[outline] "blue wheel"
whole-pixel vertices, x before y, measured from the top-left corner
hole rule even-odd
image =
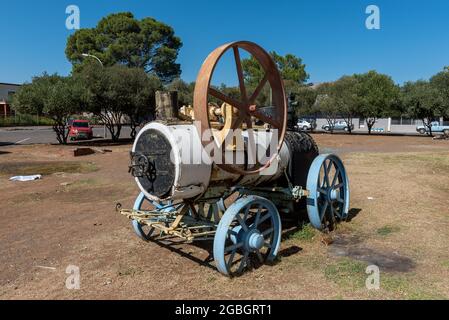
[[[333,229],[335,221],[347,219],[349,209],[350,192],[348,176],[342,161],[338,156],[331,154],[324,154],[317,157],[312,163],[308,174],[307,185],[307,189],[310,193],[307,199],[307,209],[310,222],[316,228],[321,230],[326,229]]]
[[[169,210],[173,210],[173,206],[170,206],[170,203],[165,204],[150,200],[146,198],[143,192],[141,192],[135,201],[133,208],[135,210],[141,210],[143,204],[146,200],[158,210],[164,211]],[[154,228],[150,228],[141,224],[137,220],[132,220],[132,226],[135,232],[142,240],[147,241],[151,240],[154,230]]]
[[[255,266],[274,260],[279,250],[281,239],[281,222],[278,211],[272,202],[262,197],[252,195],[238,199],[228,208],[219,222],[214,239],[213,251],[215,263],[218,270],[225,275],[230,276],[238,275],[246,268],[250,266]]]

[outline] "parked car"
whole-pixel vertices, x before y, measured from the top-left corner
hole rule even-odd
[[[93,131],[91,126],[90,125],[88,120],[73,120],[69,126],[69,136],[70,140],[87,139],[92,139],[93,137]]]
[[[442,133],[447,136],[449,136],[449,126],[439,125],[441,124],[437,121],[435,121],[431,123],[431,129],[432,133]],[[415,130],[421,134],[424,134],[429,132],[429,130],[427,126],[417,126]]]
[[[306,131],[315,129],[316,125],[316,123],[312,120],[300,119],[297,121],[296,128],[300,131]]]
[[[345,121],[337,121],[334,126],[333,130],[336,131],[349,131],[349,127]],[[331,131],[331,128],[329,124],[326,124],[322,126],[322,129],[325,131]],[[350,129],[352,130],[354,129],[354,125],[352,123]]]

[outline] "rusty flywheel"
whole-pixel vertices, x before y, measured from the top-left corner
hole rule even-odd
[[[239,41],[226,44],[219,47],[209,54],[202,66],[197,77],[194,93],[194,110],[195,118],[201,126],[199,129],[202,137],[212,129],[209,108],[209,95],[218,99],[238,110],[237,114],[228,127],[233,130],[241,129],[245,123],[248,134],[248,140],[254,139],[254,135],[252,119],[256,119],[266,124],[272,129],[277,130],[277,151],[271,153],[271,158],[264,164],[259,163],[251,168],[243,168],[242,166],[233,164],[216,164],[222,169],[232,173],[245,175],[257,173],[269,167],[271,163],[277,156],[282,144],[286,130],[287,116],[287,103],[282,79],[276,65],[269,54],[262,48],[254,43],[246,41]],[[241,98],[237,99],[228,96],[211,86],[211,81],[215,68],[223,54],[228,50],[232,50],[234,55],[239,83],[240,94]],[[243,49],[252,55],[256,59],[263,69],[265,73],[263,78],[251,94],[248,93],[245,84],[239,49]],[[271,96],[273,111],[268,116],[256,102],[258,98],[267,82],[271,88]],[[211,142],[206,139],[202,139],[204,147]],[[222,150],[225,150],[223,140],[220,141]]]

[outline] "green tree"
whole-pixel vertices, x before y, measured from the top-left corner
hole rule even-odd
[[[130,135],[133,140],[136,135],[136,129],[145,122],[154,119],[155,113],[155,92],[163,87],[159,78],[153,75],[147,75],[142,69],[134,68],[121,68],[117,71],[117,75],[122,77],[120,81],[115,81],[119,86],[121,81],[126,86],[127,90],[119,94],[119,98],[122,102],[122,106],[124,107],[124,113],[129,117],[131,131]]]
[[[370,135],[371,131],[377,119],[390,113],[397,103],[399,99],[399,88],[388,75],[380,74],[375,71],[370,71],[367,73],[353,75],[357,81],[357,95],[360,99],[360,113],[365,119],[368,129]]]
[[[332,83],[323,83],[318,87],[317,92],[317,96],[316,100],[311,109],[311,112],[317,115],[321,116],[325,118],[328,124],[330,133],[333,133],[336,121],[339,116],[339,110],[335,102],[335,98],[333,94],[334,89]]]
[[[154,116],[155,104],[154,100],[155,91],[162,87],[161,83],[154,75],[148,76],[142,69],[136,68],[131,68],[121,65],[115,65],[111,67],[102,67],[97,63],[90,63],[83,68],[83,70],[75,75],[78,80],[84,85],[84,94],[83,98],[87,106],[87,110],[95,114],[104,123],[111,135],[112,140],[116,141],[119,139],[125,116],[128,116],[131,126],[131,136],[134,137],[136,132],[136,128],[144,121],[146,116]]]
[[[169,26],[150,17],[139,20],[135,19],[132,13],[124,12],[110,15],[104,18],[97,24],[96,28],[79,30],[69,37],[66,48],[66,56],[73,65],[76,72],[83,67],[87,60],[81,55],[85,53],[92,54],[98,57],[107,66],[118,64],[144,69],[148,73],[152,73],[156,75],[166,84],[181,74],[180,64],[175,63],[182,43],[179,37],[175,36],[174,30]]]
[[[423,124],[428,128],[429,135],[433,136],[431,128],[431,122],[444,113],[444,100],[437,88],[428,81],[421,80],[414,82],[407,82],[401,89],[401,94],[402,102],[408,115],[413,118],[422,120]]]
[[[445,116],[449,117],[449,67],[445,67],[445,69],[434,76],[430,79],[430,83],[433,88],[436,89],[441,98],[441,103],[443,104],[443,108],[441,116]]]
[[[363,97],[359,96],[357,93],[358,80],[353,76],[344,76],[338,80],[331,85],[331,96],[334,104],[338,111],[339,115],[346,123],[348,128],[348,132],[352,133],[353,122],[353,118],[358,114]]]
[[[190,105],[193,106],[193,94],[195,86],[195,82],[188,83],[179,78],[175,78],[167,87],[167,91],[176,91],[178,94],[178,108],[179,108],[185,105],[186,106]]]
[[[309,115],[311,115],[314,113],[312,109],[314,105],[318,95],[317,91],[309,86],[299,86],[294,90],[290,91],[288,95],[289,106],[291,114],[289,117],[289,126],[292,127],[296,126],[299,118]],[[311,131],[316,130],[316,121],[313,121],[312,124]]]
[[[304,84],[309,77],[305,70],[306,65],[302,63],[302,59],[292,54],[281,56],[274,51],[270,53],[280,72],[283,80],[298,84]],[[252,55],[250,58],[244,59],[242,61],[242,65],[245,82],[249,87],[256,87],[264,77],[265,73],[262,67]]]
[[[67,139],[69,131],[67,124],[69,117],[82,109],[82,86],[71,77],[62,77],[55,74],[51,75],[44,73],[42,76],[34,77],[31,83],[22,86],[14,96],[13,101],[13,107],[16,111],[24,113],[31,113],[38,112],[52,119],[53,121],[53,129],[56,134],[57,139],[60,144],[67,144]]]
[[[290,100],[292,101],[295,108],[295,112],[298,117],[304,116],[314,112],[312,110],[313,105],[314,105],[318,95],[318,91],[310,87],[306,86],[301,86],[295,90],[290,93]]]

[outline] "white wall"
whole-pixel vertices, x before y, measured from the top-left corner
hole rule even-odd
[[[8,84],[4,84],[0,83],[0,101],[7,101],[8,99],[8,93],[12,91],[15,92],[21,87],[18,85]]]

